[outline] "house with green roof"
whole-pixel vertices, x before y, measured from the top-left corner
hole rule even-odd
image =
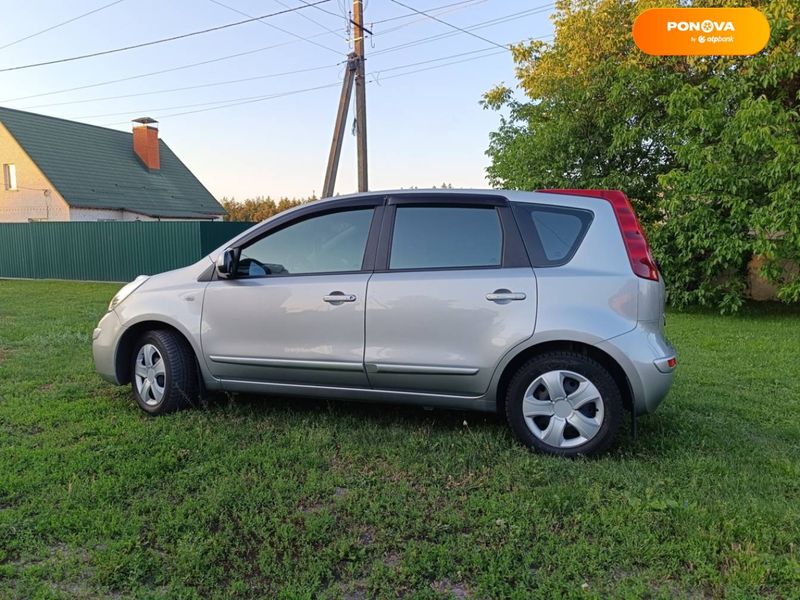
[[[0,107],[0,164],[3,168],[0,183],[0,222],[131,220],[220,220],[225,211],[212,195],[160,137],[156,121],[147,117],[134,120],[131,133],[18,110]]]

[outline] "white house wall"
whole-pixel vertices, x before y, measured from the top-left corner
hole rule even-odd
[[[71,221],[95,221],[102,220],[125,221],[133,221],[137,220],[146,221],[155,220],[150,217],[143,215],[123,210],[105,209],[70,208],[69,212]]]
[[[101,209],[69,208],[69,220],[74,221],[94,221],[103,220],[126,221],[152,221],[156,220],[165,221],[172,221],[195,220],[193,219],[157,218],[125,210]],[[206,219],[209,220],[223,220],[219,217],[214,219]]]
[[[4,125],[0,122],[0,222],[26,222],[32,220],[69,221],[69,206],[37,166],[20,146]],[[16,169],[17,190],[6,190],[2,170],[2,164],[14,164]]]

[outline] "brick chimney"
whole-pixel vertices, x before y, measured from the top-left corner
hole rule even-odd
[[[157,121],[149,117],[142,117],[133,120],[133,150],[145,166],[151,170],[160,170],[160,165],[159,142]]]

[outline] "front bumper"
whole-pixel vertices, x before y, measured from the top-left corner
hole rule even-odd
[[[117,377],[115,359],[116,350],[122,328],[119,318],[114,311],[110,311],[102,318],[93,332],[93,356],[96,370],[104,380],[117,385],[121,384]]]
[[[676,365],[676,351],[664,336],[659,322],[639,322],[636,328],[625,334],[601,342],[596,346],[610,355],[623,367],[631,386],[634,411],[637,415],[654,412],[667,394],[673,382]]]

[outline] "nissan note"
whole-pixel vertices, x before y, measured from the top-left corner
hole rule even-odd
[[[516,437],[531,449],[564,456],[600,454],[611,446],[627,410],[632,417],[654,411],[670,389],[676,365],[676,353],[664,336],[664,283],[627,196],[616,190],[467,191],[461,190],[413,190],[366,193],[311,202],[259,223],[191,266],[152,276],[140,276],[116,293],[93,335],[93,359],[102,378],[119,385],[130,383],[138,406],[154,416],[191,406],[206,391],[312,396],[500,412]]]

